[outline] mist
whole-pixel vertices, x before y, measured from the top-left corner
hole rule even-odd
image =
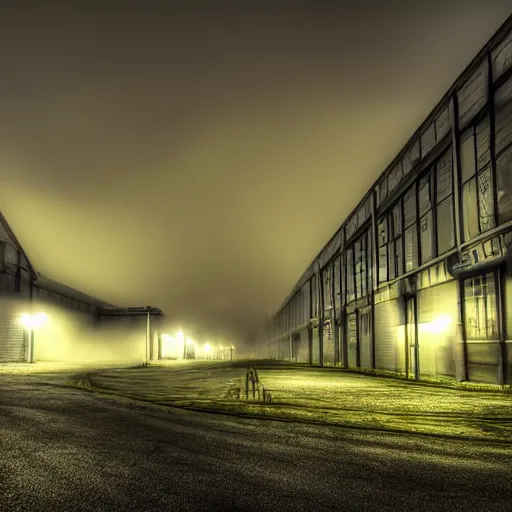
[[[57,281],[119,306],[153,305],[162,309],[171,323],[199,331],[202,338],[228,338],[248,354],[257,352],[265,317],[276,309],[314,257],[482,45],[510,12],[510,1],[485,0],[419,3],[401,1],[387,2],[359,2],[357,6],[326,1],[250,4],[237,2],[185,3],[91,2],[84,3],[20,2],[0,5],[0,113],[0,207],[35,267]],[[71,326],[62,328],[82,340],[80,357],[116,358],[122,338],[127,356],[140,358],[137,334]],[[40,345],[62,344],[57,354],[66,354],[67,333],[58,340],[45,340],[41,332]]]

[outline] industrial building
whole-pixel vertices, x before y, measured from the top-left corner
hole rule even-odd
[[[4,217],[0,215],[0,363],[17,363],[43,361],[58,362],[87,362],[126,361],[147,362],[158,358],[160,354],[158,328],[163,315],[161,310],[150,306],[121,308],[104,302],[41,275],[34,267]]]
[[[430,376],[503,384],[512,381],[512,16],[502,26],[469,65],[366,194],[304,273],[269,324],[269,357],[329,366],[381,369],[419,379]]]

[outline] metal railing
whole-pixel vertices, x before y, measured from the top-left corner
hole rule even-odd
[[[257,370],[249,365],[246,373],[244,382],[242,376],[240,386],[240,397],[246,400],[251,400],[257,402],[263,402],[272,403],[272,396],[269,390],[265,389],[259,378]],[[243,394],[242,390],[246,391]]]

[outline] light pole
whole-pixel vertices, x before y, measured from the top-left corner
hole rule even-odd
[[[147,367],[149,360],[150,356],[149,352],[150,348],[150,318],[151,308],[150,306],[146,306],[147,311],[146,318],[146,341],[145,360],[145,364]]]
[[[232,344],[230,347],[230,359],[232,362],[233,358],[233,352],[235,347]]]

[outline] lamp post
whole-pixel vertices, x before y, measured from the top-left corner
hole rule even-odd
[[[233,358],[233,352],[235,347],[232,344],[230,347],[230,359],[232,362]]]
[[[150,356],[149,352],[150,348],[150,318],[151,308],[150,306],[146,306],[147,311],[146,318],[146,340],[145,361],[145,365],[147,366],[149,362]]]

